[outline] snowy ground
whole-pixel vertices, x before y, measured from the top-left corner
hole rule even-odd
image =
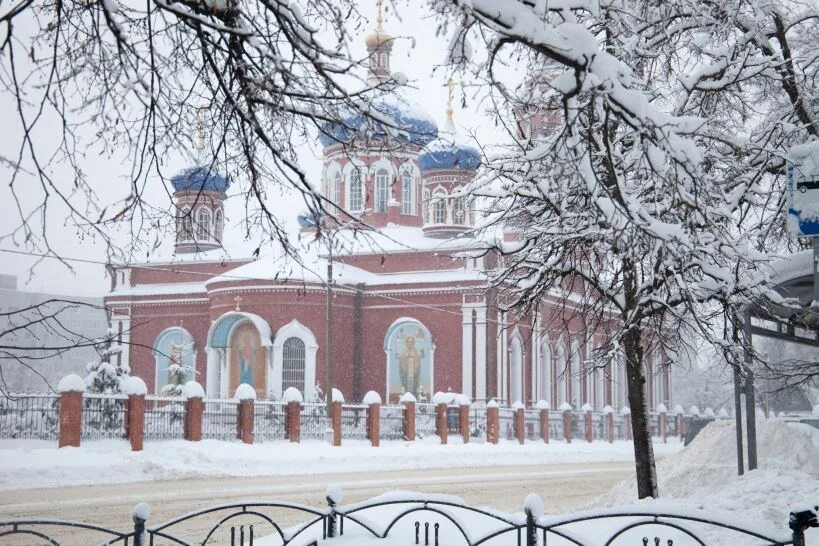
[[[182,441],[146,442],[144,452],[131,452],[126,441],[108,441],[86,442],[82,447],[57,449],[53,442],[10,440],[0,442],[0,490],[95,484],[104,484],[200,477],[259,476],[443,468],[481,467],[570,463],[633,461],[632,443],[621,441],[611,445],[601,442],[549,443],[533,442],[522,445],[506,441],[496,445],[480,443],[441,445],[432,441],[404,442],[384,442],[376,449],[367,443],[349,441],[339,448],[334,448],[323,442],[311,441],[294,444],[284,442],[250,445],[209,440],[195,443]],[[654,444],[658,457],[664,457],[681,450],[681,444],[674,438],[667,444]]]

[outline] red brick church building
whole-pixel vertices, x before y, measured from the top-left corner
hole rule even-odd
[[[379,146],[350,148],[345,130],[358,123],[354,118],[323,131],[324,161],[322,187],[326,197],[380,231],[360,240],[344,229],[335,230],[333,345],[334,385],[350,400],[359,400],[369,390],[380,392],[385,402],[395,402],[406,391],[423,400],[437,391],[463,392],[478,403],[494,398],[504,403],[548,401],[554,408],[562,404],[622,407],[626,404],[623,363],[594,361],[593,349],[602,343],[602,333],[589,335],[578,321],[547,320],[558,306],[546,299],[537,313],[515,324],[497,308],[496,294],[484,286],[492,255],[467,256],[485,244],[469,234],[477,214],[470,199],[461,189],[476,175],[481,154],[455,127],[451,109],[443,129],[419,106],[407,99],[399,88],[374,102],[402,131],[383,131]],[[225,228],[224,203],[231,180],[199,164],[180,173],[171,180],[180,215],[172,260],[112,267],[114,281],[106,302],[113,325],[127,344],[120,358],[157,393],[170,381],[168,370],[173,361],[189,366],[210,397],[231,397],[239,383],[251,383],[260,398],[279,398],[287,387],[297,387],[309,401],[325,390],[327,248],[315,245],[304,250],[303,267],[269,255],[225,258],[221,243]],[[392,38],[380,27],[367,38],[370,84],[389,80]],[[670,404],[671,376],[660,358],[652,359],[647,389],[650,410],[660,403]]]

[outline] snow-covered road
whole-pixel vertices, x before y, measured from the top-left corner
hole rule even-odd
[[[250,499],[285,500],[316,506],[324,506],[324,497],[328,484],[340,484],[344,491],[344,502],[354,502],[375,496],[392,489],[410,489],[421,492],[455,494],[476,506],[488,506],[507,511],[520,511],[526,494],[534,491],[542,496],[548,513],[565,513],[582,507],[634,472],[630,462],[545,464],[534,466],[496,466],[489,468],[469,466],[456,469],[422,469],[236,478],[205,478],[118,484],[5,491],[0,499],[0,520],[29,517],[70,519],[90,522],[125,530],[131,525],[131,511],[136,502],[148,502],[152,508],[151,522],[157,523],[193,510],[217,504]],[[76,531],[67,544],[88,544],[89,536]]]

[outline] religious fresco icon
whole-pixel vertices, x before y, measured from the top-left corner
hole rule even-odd
[[[261,339],[259,333],[251,322],[244,322],[235,327],[231,335],[230,350],[230,377],[229,388],[231,393],[235,391],[239,384],[245,383],[254,387],[259,398],[266,397],[267,366],[266,362],[267,352],[261,345]]]
[[[429,332],[420,323],[406,322],[394,326],[388,333],[387,343],[389,391],[388,396],[390,403],[397,403],[403,393],[411,393],[420,401],[428,400],[432,391],[432,366],[431,357],[432,341]]]
[[[195,360],[194,341],[188,332],[180,328],[173,328],[165,331],[156,339],[153,348],[153,355],[156,361],[156,393],[173,393],[176,387],[194,379],[195,373]]]

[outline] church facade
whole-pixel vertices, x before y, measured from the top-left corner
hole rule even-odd
[[[566,304],[544,298],[537,312],[515,322],[498,308],[498,293],[486,287],[486,271],[496,265],[492,254],[473,252],[482,244],[469,234],[477,212],[464,188],[478,170],[481,154],[455,127],[451,106],[444,128],[397,89],[373,101],[374,107],[389,117],[397,131],[384,131],[379,145],[350,147],[346,130],[355,125],[355,118],[321,132],[324,158],[322,189],[327,199],[379,230],[363,242],[341,227],[334,232],[332,350],[334,384],[349,401],[360,400],[367,391],[378,391],[386,402],[395,403],[407,391],[424,401],[438,391],[461,392],[479,404],[493,398],[503,403],[548,401],[554,408],[563,404],[619,407],[627,406],[623,362],[596,362],[594,348],[603,344],[604,332],[587,332],[580,317],[566,317]],[[286,265],[276,257],[224,257],[221,246],[225,226],[224,203],[230,180],[199,164],[171,179],[179,215],[173,260],[112,267],[113,283],[105,302],[113,325],[126,347],[119,358],[157,394],[173,380],[171,369],[177,364],[204,386],[209,397],[231,397],[240,383],[255,387],[258,397],[278,399],[288,387],[297,387],[308,401],[326,391],[328,250],[317,246],[305,252],[304,265]],[[370,56],[369,81],[375,85],[389,78],[392,39],[380,26],[366,40]],[[671,376],[663,356],[658,354],[649,359],[647,392],[650,411],[662,402],[670,407]]]

